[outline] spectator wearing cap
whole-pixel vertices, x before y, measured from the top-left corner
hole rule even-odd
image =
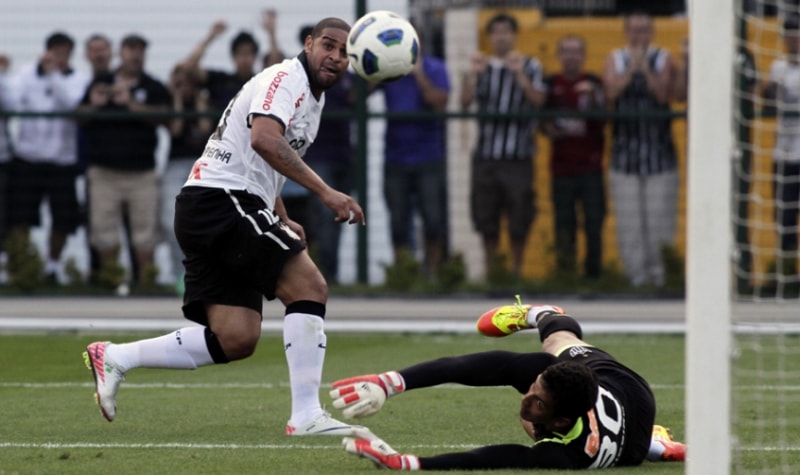
[[[86,150],[89,162],[90,241],[100,254],[101,266],[117,260],[120,243],[119,227],[123,210],[128,209],[132,234],[131,238],[141,278],[150,274],[144,271],[153,265],[153,252],[157,237],[157,211],[159,203],[159,188],[155,169],[156,129],[163,121],[142,114],[167,111],[171,101],[167,87],[144,71],[145,54],[148,43],[142,36],[133,33],[123,38],[119,52],[120,66],[110,74],[101,74],[94,78],[81,101],[81,110],[115,113],[110,119],[100,117],[85,122]]]
[[[196,77],[200,86],[208,90],[212,108],[219,112],[223,111],[230,100],[253,75],[258,53],[258,45],[252,34],[244,31],[237,34],[231,42],[230,50],[235,70],[231,73],[217,70],[200,68],[200,62],[210,44],[222,35],[228,28],[227,24],[221,20],[213,23],[208,33],[192,51],[182,63],[183,68],[188,72]]]
[[[72,119],[49,117],[26,117],[19,120],[18,129],[13,142],[14,155],[9,168],[9,224],[13,234],[26,235],[32,227],[40,226],[40,204],[48,201],[52,222],[48,238],[47,254],[44,258],[46,279],[56,284],[60,270],[60,258],[68,237],[77,228],[81,221],[76,185],[78,173],[76,124]],[[23,67],[12,80],[10,98],[14,109],[27,112],[55,112],[72,110],[78,104],[88,81],[86,76],[72,69],[70,61],[74,47],[74,39],[62,32],[55,32],[47,37],[44,52],[37,62]]]

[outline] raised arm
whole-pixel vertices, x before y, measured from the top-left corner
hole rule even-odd
[[[485,70],[488,64],[487,58],[481,52],[477,52],[472,55],[471,62],[470,71],[466,73],[463,79],[460,101],[463,108],[467,107],[472,103],[475,98],[478,82],[479,75]]]
[[[182,63],[183,66],[193,73],[200,83],[203,84],[207,81],[207,73],[204,69],[200,67],[200,62],[210,44],[227,30],[227,25],[223,20],[219,20],[213,23],[208,33],[195,47],[188,56]]]

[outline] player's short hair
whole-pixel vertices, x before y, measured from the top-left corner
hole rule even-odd
[[[301,45],[305,43],[306,36],[307,37],[313,33],[314,27],[313,25],[305,25],[300,28],[298,35],[298,38]]]
[[[489,19],[486,25],[486,32],[491,33],[495,26],[499,24],[505,24],[509,25],[513,32],[517,33],[519,28],[518,23],[515,17],[509,14],[505,13],[498,13]]]
[[[644,10],[634,9],[625,14],[623,20],[624,28],[626,31],[629,29],[630,21],[632,17],[642,17],[646,18],[651,26],[652,27],[653,22],[653,18],[648,12]]]
[[[546,368],[541,374],[546,391],[551,395],[554,402],[554,416],[559,417],[564,417],[575,420],[590,410],[594,405],[597,399],[598,389],[598,380],[594,371],[586,365],[571,361],[561,361]]]
[[[45,42],[45,46],[47,50],[60,46],[67,46],[70,48],[74,48],[74,40],[70,36],[65,33],[61,32],[55,32],[48,36]]]
[[[581,36],[574,34],[570,33],[559,38],[557,45],[558,50],[562,49],[563,44],[569,41],[575,41],[579,44],[581,48],[584,53],[586,52],[586,43],[585,39]]]
[[[232,39],[230,49],[231,55],[234,55],[241,46],[248,46],[252,47],[254,54],[257,54],[259,50],[259,46],[254,37],[251,33],[245,31],[241,31]]]
[[[93,33],[86,39],[84,44],[87,45],[92,42],[97,41],[101,41],[105,43],[109,46],[113,45],[112,44],[111,40],[106,36],[104,34],[98,33]]]
[[[322,35],[322,30],[326,28],[331,28],[340,29],[346,32],[350,32],[350,25],[345,21],[339,18],[333,17],[329,17],[321,20],[315,25],[311,33],[312,39],[315,39]]]

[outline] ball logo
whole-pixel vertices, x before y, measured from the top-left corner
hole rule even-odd
[[[376,17],[369,17],[364,20],[364,22],[357,26],[355,31],[350,35],[349,41],[351,45],[355,43],[358,39],[358,38],[364,31],[368,26],[376,22]]]
[[[281,82],[284,77],[288,76],[288,73],[284,71],[279,71],[273,79],[269,86],[262,105],[262,109],[265,111],[269,111],[276,92]]]

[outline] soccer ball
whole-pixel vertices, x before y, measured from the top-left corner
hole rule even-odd
[[[381,10],[368,13],[358,19],[352,27],[347,40],[347,53],[351,63],[357,73],[366,80],[376,83],[381,83],[395,80],[409,73],[418,59],[419,43],[416,31],[408,21],[399,15],[389,11]]]

